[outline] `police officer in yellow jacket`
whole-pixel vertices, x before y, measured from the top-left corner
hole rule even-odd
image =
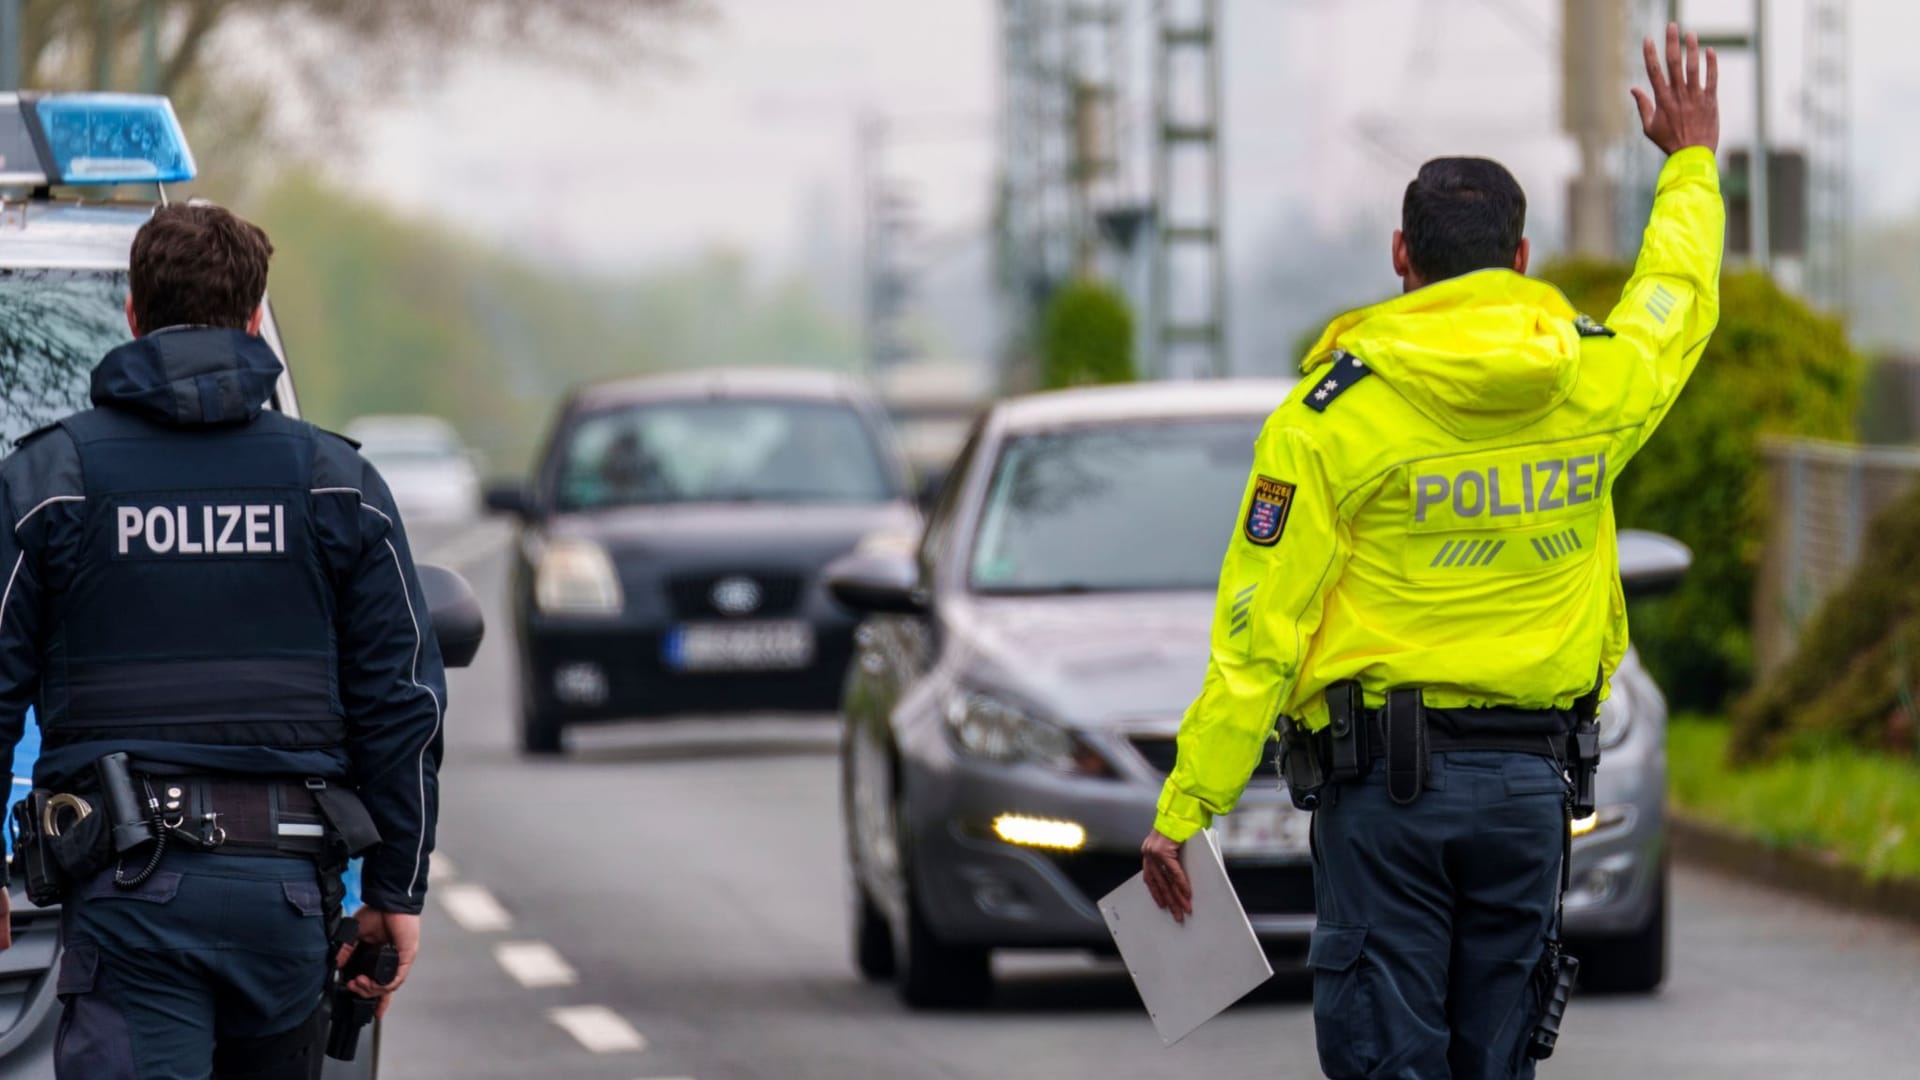
[[[1647,136],[1668,153],[1634,276],[1604,325],[1578,314],[1554,287],[1525,277],[1524,196],[1507,170],[1486,159],[1436,159],[1408,187],[1392,257],[1406,295],[1335,319],[1304,362],[1305,379],[1266,424],[1221,578],[1209,669],[1199,698],[1188,711],[1143,857],[1148,886],[1177,919],[1192,910],[1178,844],[1234,806],[1284,716],[1290,756],[1298,739],[1318,748],[1337,775],[1322,791],[1313,826],[1318,923],[1309,948],[1322,1070],[1336,1080],[1473,1080],[1533,1076],[1528,1043],[1548,989],[1537,976],[1556,936],[1568,796],[1567,732],[1625,655],[1627,626],[1616,560],[1612,486],[1676,401],[1716,324],[1724,216],[1717,175],[1717,58],[1668,27],[1664,64],[1651,39],[1644,46],[1652,92],[1633,91]]]

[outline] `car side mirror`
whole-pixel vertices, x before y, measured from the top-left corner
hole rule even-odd
[[[527,519],[533,517],[533,500],[526,486],[516,481],[488,483],[484,493],[484,502],[487,512]]]
[[[837,602],[853,611],[864,614],[920,614],[929,610],[927,596],[921,585],[918,565],[911,555],[896,551],[857,550],[828,564],[824,572],[827,589]]]
[[[438,641],[444,665],[450,669],[471,666],[484,637],[485,623],[482,608],[472,587],[460,574],[440,566],[421,564],[416,566],[433,630]]]
[[[1692,556],[1686,545],[1671,537],[1650,531],[1627,529],[1618,533],[1619,567],[1623,590],[1629,598],[1642,598],[1661,595],[1673,591],[1683,581],[1691,566]]]

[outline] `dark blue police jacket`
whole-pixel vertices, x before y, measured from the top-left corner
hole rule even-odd
[[[33,782],[55,788],[88,782],[95,759],[118,750],[140,760],[257,777],[318,777],[355,786],[383,836],[365,860],[363,888],[368,905],[386,911],[420,911],[437,808],[445,677],[412,559],[390,493],[374,469],[343,439],[264,407],[283,368],[270,347],[237,329],[179,328],[151,334],[111,351],[92,373],[92,408],[33,434],[0,467],[0,575],[0,751],[10,759],[31,705],[43,740]]]

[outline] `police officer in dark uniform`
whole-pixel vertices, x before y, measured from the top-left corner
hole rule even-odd
[[[434,834],[445,678],[405,535],[386,485],[349,442],[267,408],[283,366],[258,333],[272,247],[262,230],[222,209],[205,205],[160,208],[132,245],[127,316],[136,339],[108,353],[92,374],[92,407],[29,436],[0,469],[0,751],[10,756],[31,705],[43,734],[29,825],[45,825],[66,887],[57,1076],[71,1080],[319,1077],[340,871],[349,853],[364,852],[360,947],[393,944],[402,960],[398,977],[383,987],[359,978],[353,988],[386,1001],[413,962]]]

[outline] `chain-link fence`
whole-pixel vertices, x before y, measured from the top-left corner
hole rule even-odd
[[[1852,445],[1800,439],[1775,439],[1764,445],[1770,496],[1770,521],[1755,595],[1754,640],[1757,675],[1763,678],[1792,656],[1800,630],[1856,564],[1871,520],[1884,508],[1920,482],[1920,448]]]

